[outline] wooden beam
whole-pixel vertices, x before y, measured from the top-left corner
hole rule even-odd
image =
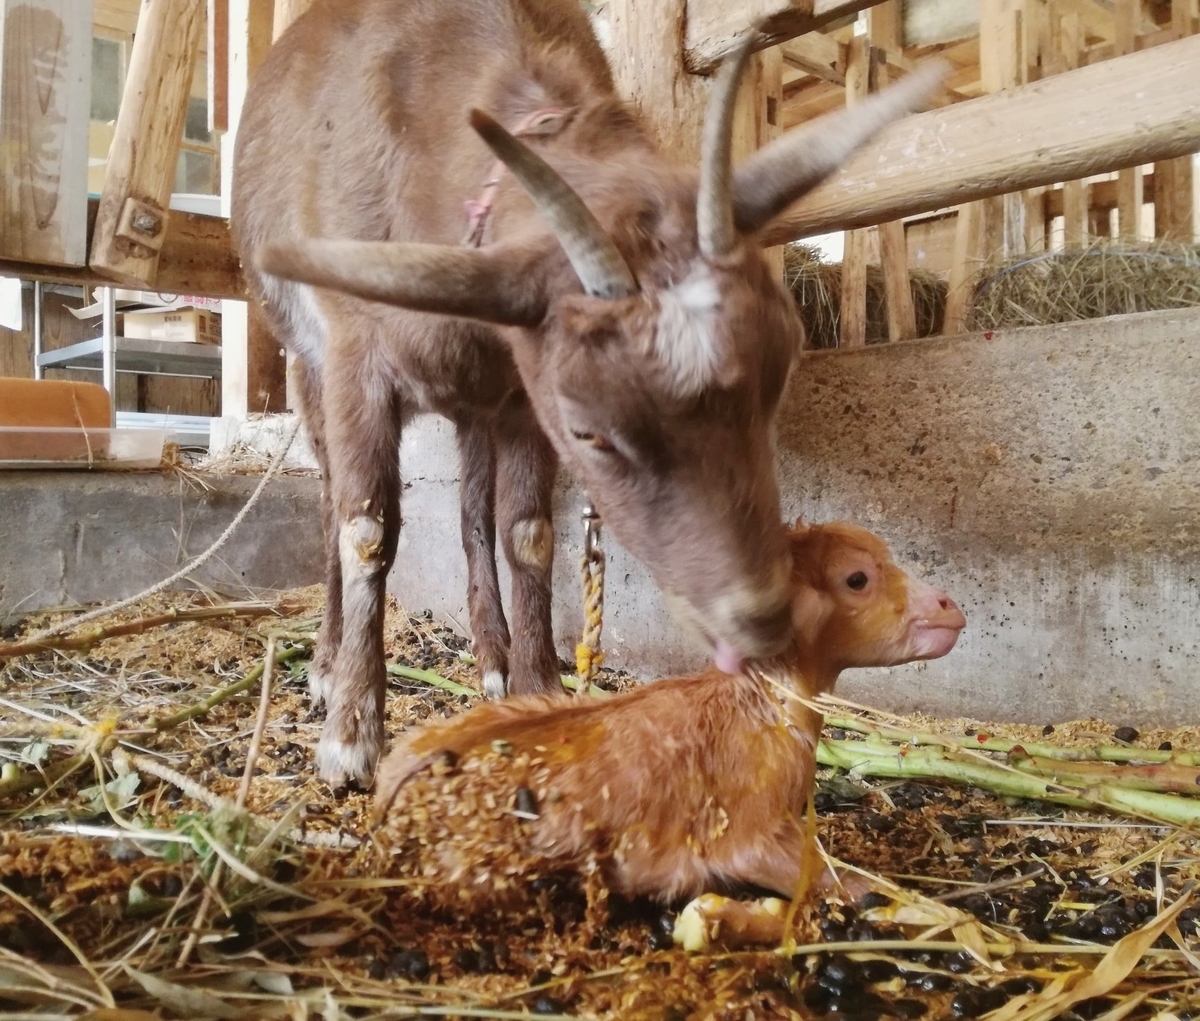
[[[1120,197],[1119,182],[1112,180],[1090,181],[1089,188],[1089,208],[1107,211],[1119,207]],[[1063,215],[1064,194],[1060,187],[1046,190],[1045,215],[1051,217]],[[1144,173],[1142,176],[1144,200],[1151,203],[1154,199],[1154,173]]]
[[[839,332],[839,346],[845,348],[861,348],[866,344],[867,258],[867,228],[845,231],[841,273]],[[845,101],[847,106],[853,106],[866,98],[871,90],[873,52],[867,36],[855,36],[848,44]]]
[[[205,0],[151,0],[142,6],[91,245],[89,264],[99,273],[138,288],[154,283],[159,254],[163,243],[196,57],[204,24]]]
[[[91,0],[0,0],[0,253],[0,258],[80,267],[86,263],[88,134],[91,88]]]
[[[1145,201],[1143,172],[1140,167],[1132,167],[1120,171],[1118,179],[1118,236],[1136,238],[1142,234],[1143,209]],[[1117,56],[1136,52],[1138,31],[1141,18],[1141,0],[1116,0],[1114,13],[1115,25],[1114,49]]]
[[[159,258],[158,273],[152,289],[163,293],[186,294],[215,298],[246,299],[246,289],[238,258],[233,246],[228,219],[220,217],[173,211],[166,225],[166,234]],[[0,275],[93,286],[124,283],[88,267],[61,267],[2,259],[0,263]],[[90,237],[97,215],[99,200],[89,199],[86,208],[87,231]]]
[[[829,23],[873,6],[882,0],[745,0],[735,3],[730,0],[686,0],[684,44],[686,69],[695,74],[710,74],[737,39],[754,24],[761,27],[761,47],[765,48],[816,30]]]
[[[908,117],[889,127],[848,161],[833,177],[785,211],[764,233],[764,244],[776,244],[838,229],[868,225],[1020,189],[1088,176],[1197,151],[1200,141],[1200,36],[1193,36],[1150,51],[1131,54],[1014,89]]]
[[[847,46],[830,36],[817,32],[813,32],[785,42],[779,48],[786,63],[825,81],[844,86],[846,81]]]

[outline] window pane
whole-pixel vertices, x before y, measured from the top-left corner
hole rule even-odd
[[[212,136],[208,129],[208,106],[207,99],[203,97],[194,97],[189,100],[186,118],[184,136],[188,141],[208,145],[212,143]]]
[[[94,37],[92,41],[92,61],[91,120],[106,122],[116,120],[121,97],[123,45],[117,40]]]
[[[177,170],[174,191],[180,193],[203,194],[216,194],[216,161],[214,155],[184,150],[180,154]]]

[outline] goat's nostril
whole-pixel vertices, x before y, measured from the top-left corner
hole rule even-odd
[[[939,603],[940,607],[944,610],[948,610],[951,605],[951,601],[948,597],[943,595],[939,599]]]

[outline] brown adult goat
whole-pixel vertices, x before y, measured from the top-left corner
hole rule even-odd
[[[235,154],[233,223],[252,289],[277,336],[298,355],[299,402],[325,477],[323,513],[328,553],[326,615],[311,673],[311,692],[329,708],[317,756],[321,776],[332,782],[370,777],[382,744],[385,683],[381,598],[400,530],[398,444],[402,426],[419,412],[436,412],[456,423],[461,459],[461,524],[469,574],[470,622],[486,691],[492,695],[560,690],[550,617],[551,493],[560,456],[622,544],[643,562],[726,667],[783,649],[792,634],[770,424],[803,334],[792,300],[761,258],[755,234],[778,212],[837,168],[859,144],[924,98],[942,72],[923,68],[878,97],[767,147],[733,171],[729,158],[731,109],[749,44],[728,59],[713,90],[700,173],[665,163],[642,124],[616,96],[606,59],[577,0],[319,0],[273,47],[247,96]],[[513,578],[513,640],[502,609],[495,564],[496,521]]]

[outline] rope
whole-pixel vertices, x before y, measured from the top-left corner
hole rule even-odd
[[[584,552],[580,561],[584,598],[584,626],[581,640],[576,647],[577,676],[579,681],[578,691],[581,695],[586,692],[604,655],[600,648],[600,642],[603,623],[603,603],[605,555],[599,544],[599,518],[590,505],[584,510],[585,540]]]
[[[249,499],[223,532],[210,547],[170,576],[141,592],[112,604],[102,606],[52,626],[28,638],[27,642],[37,642],[77,626],[119,611],[162,592],[206,564],[223,547],[257,502],[268,483],[278,474],[301,424],[298,416],[288,434],[283,447],[273,460]]]

